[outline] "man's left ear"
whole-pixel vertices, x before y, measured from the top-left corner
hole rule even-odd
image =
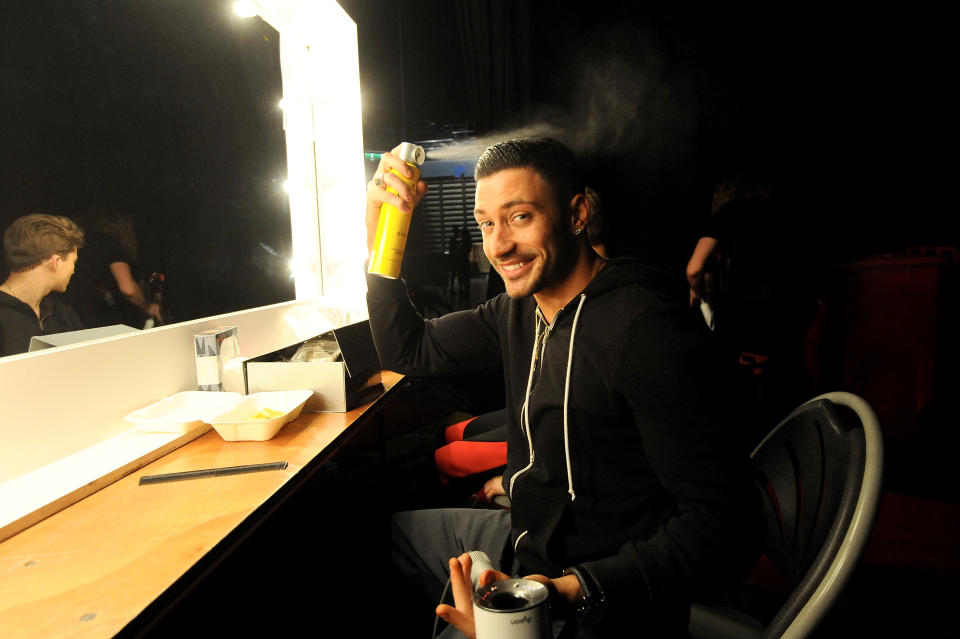
[[[572,231],[575,235],[579,235],[586,230],[586,225],[589,219],[590,209],[589,199],[582,193],[578,193],[572,199],[570,203]]]

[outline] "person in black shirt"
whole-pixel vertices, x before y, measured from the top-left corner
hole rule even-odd
[[[73,221],[65,217],[42,214],[33,214],[18,218],[4,233],[4,257],[10,272],[0,288],[0,357],[28,351],[31,336],[77,330],[85,328],[73,309],[52,297],[49,293],[66,291],[75,270],[79,249],[84,245],[84,233]]]
[[[122,324],[134,327],[142,327],[147,316],[159,317],[159,309],[147,299],[135,275],[135,240],[130,232],[128,238],[123,237],[124,226],[132,231],[128,216],[100,207],[91,210],[84,216],[86,236],[83,266],[79,269],[69,290],[63,297],[77,312],[86,327],[92,327]]]
[[[772,426],[815,392],[806,359],[806,335],[818,312],[818,280],[821,267],[814,241],[808,234],[803,215],[793,197],[771,181],[758,175],[744,174],[722,180],[715,186],[710,214],[686,266],[690,305],[707,308],[705,314],[721,349],[724,368],[723,378],[743,410],[740,431],[746,450],[752,450]]]

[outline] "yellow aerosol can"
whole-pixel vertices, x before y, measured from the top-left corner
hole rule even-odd
[[[381,208],[368,270],[369,273],[395,279],[399,277],[412,214],[399,209],[392,205],[384,203]],[[415,189],[420,177],[420,167],[426,158],[423,147],[404,141],[395,152],[412,169],[412,176],[408,178],[392,168],[390,172],[397,176],[410,187]],[[397,194],[396,190],[387,186],[388,191]]]

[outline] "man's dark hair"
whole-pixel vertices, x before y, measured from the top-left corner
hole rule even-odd
[[[82,247],[84,242],[84,233],[76,223],[66,217],[44,214],[29,214],[14,221],[6,230],[3,237],[4,257],[8,268],[13,272],[25,271],[38,265],[53,254],[58,254],[64,257],[73,251]]]
[[[515,168],[529,168],[536,171],[552,186],[557,205],[563,209],[576,194],[584,194],[585,188],[580,165],[572,151],[559,141],[550,138],[538,137],[526,137],[497,143],[487,148],[477,161],[474,177],[477,181],[500,171]]]

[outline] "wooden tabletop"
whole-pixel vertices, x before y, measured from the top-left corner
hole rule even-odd
[[[385,371],[383,377],[384,393],[348,413],[304,413],[267,442],[226,442],[213,430],[0,544],[0,633],[1,637],[112,637],[121,630],[217,547],[222,552],[225,539],[269,516],[270,510],[337,450],[359,427],[374,417],[403,376]],[[287,461],[287,469],[144,485],[138,485],[141,476],[280,461]]]

